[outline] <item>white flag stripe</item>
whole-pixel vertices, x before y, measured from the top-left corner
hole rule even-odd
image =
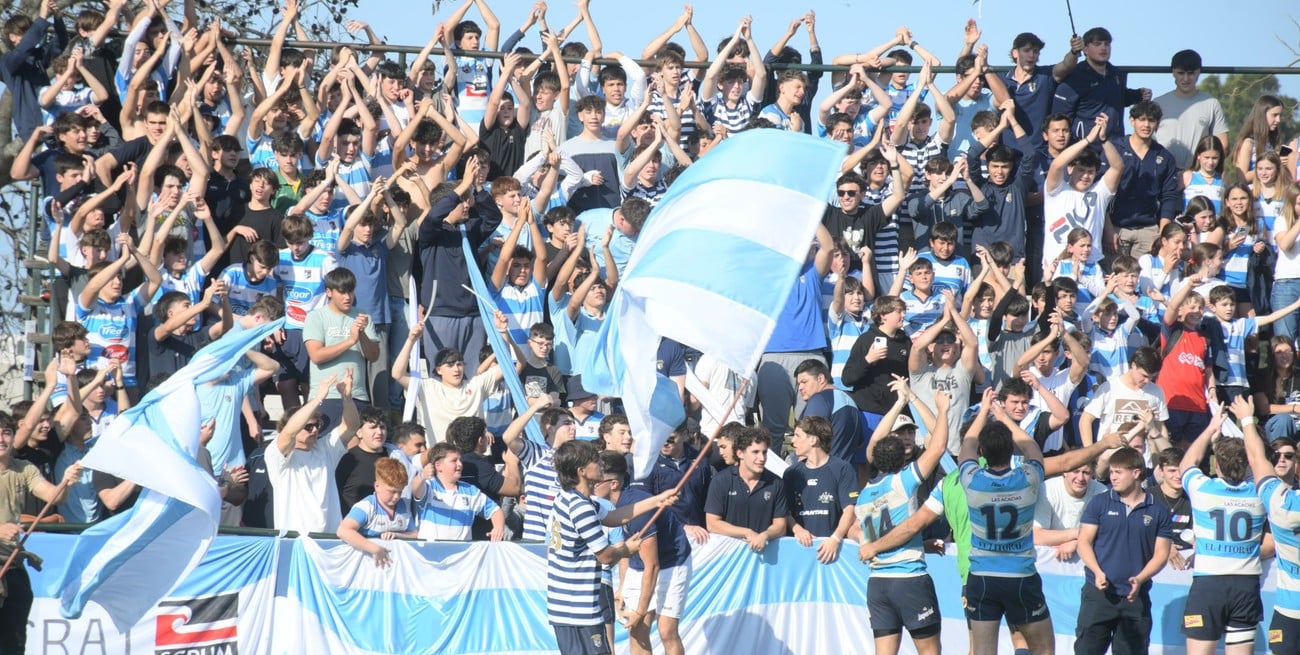
[[[708,353],[730,369],[743,371],[754,368],[776,324],[775,320],[746,306],[703,289],[671,280],[657,279],[635,281],[635,291],[646,299],[644,309],[646,320],[659,334],[686,344],[710,343],[714,344]],[[747,326],[745,331],[736,331],[733,326]]]

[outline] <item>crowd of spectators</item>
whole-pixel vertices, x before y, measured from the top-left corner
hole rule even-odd
[[[1094,506],[1149,495],[1164,506],[1161,563],[1210,575],[1258,574],[1258,560],[1234,567],[1202,555],[1205,542],[1259,542],[1265,509],[1258,500],[1240,525],[1220,515],[1216,537],[1196,496],[1252,484],[1240,445],[1216,441],[1217,482],[1196,475],[1231,408],[1249,434],[1257,422],[1271,449],[1264,490],[1294,489],[1300,394],[1294,362],[1300,307],[1300,203],[1295,136],[1280,133],[1283,102],[1262,95],[1234,136],[1216,99],[1196,89],[1202,58],[1190,49],[1172,54],[1173,90],[1127,89],[1104,27],[1074,37],[1051,66],[1038,63],[1046,44],[1027,31],[1008,45],[1012,66],[996,70],[975,20],[964,26],[951,82],[932,71],[943,63],[904,26],[867,51],[832,56],[837,72],[801,72],[779,64],[822,63],[815,12],[798,17],[771,49],[757,46],[747,17],[711,51],[693,25],[691,8],[633,57],[605,50],[588,0],[557,30],[539,1],[507,39],[486,0],[459,3],[407,68],[360,44],[312,52],[284,46],[299,27],[301,0],[287,0],[268,50],[238,49],[218,20],[200,20],[194,1],[150,0],[131,16],[124,0],[68,16],[51,0],[34,15],[7,19],[0,79],[14,100],[13,127],[23,144],[10,175],[39,184],[58,323],[39,398],[0,417],[0,461],[52,483],[76,473],[56,511],[68,522],[91,523],[131,507],[137,486],[76,465],[111,420],[213,338],[284,317],[285,327],[202,394],[205,464],[221,484],[226,524],[336,534],[384,564],[388,551],[369,538],[548,540],[555,511],[582,522],[570,493],[575,486],[616,502],[653,501],[683,482],[670,526],[690,538],[657,554],[676,562],[711,533],[744,539],[754,551],[788,535],[832,562],[848,537],[870,545],[907,519],[938,518],[951,505],[925,501],[969,479],[940,460],[964,454],[963,443],[1005,423],[1045,454],[1023,523],[1063,560],[1083,556],[1093,583],[1101,542],[1114,543]],[[635,441],[618,400],[587,392],[575,365],[590,348],[643,225],[680,173],[730,135],[755,128],[800,131],[841,144],[845,154],[822,224],[757,371],[729,371],[682,343],[659,344],[659,371],[677,382],[691,419],[670,437],[649,474],[595,476],[556,467],[564,443],[589,442],[621,459]],[[685,387],[691,375],[719,402],[745,390],[735,416],[712,417]],[[5,521],[35,510],[53,493],[23,472],[31,497],[5,498]],[[485,321],[469,285],[471,266],[485,273],[496,312]],[[1249,610],[1195,631],[1197,640],[1239,635]],[[1299,566],[1290,525],[1265,539],[1266,550]],[[569,447],[567,465],[620,471],[617,462]],[[908,629],[920,645],[938,636],[925,625],[884,624],[877,638]],[[520,375],[531,404],[512,405],[502,366]],[[963,541],[951,518],[914,531]],[[717,428],[711,464],[685,473]],[[486,331],[498,330],[513,351],[499,362]],[[637,586],[628,614],[655,613]],[[905,555],[872,568],[914,574]],[[264,399],[273,394],[285,410],[273,426]],[[524,436],[530,421],[540,425],[544,443]],[[788,44],[806,30],[806,54]],[[365,23],[346,26],[380,43]],[[522,46],[538,27],[540,48]],[[670,40],[685,32],[690,53]]]

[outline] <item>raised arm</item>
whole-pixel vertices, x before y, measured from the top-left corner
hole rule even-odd
[[[583,250],[582,244],[586,244],[586,224],[581,224],[575,232],[571,232],[562,251],[565,257],[551,286],[551,298],[556,301],[561,299]],[[571,318],[576,318],[576,310],[570,309]],[[595,263],[592,261],[592,268],[596,268]]]
[[[951,409],[952,397],[946,392],[941,390],[934,393],[936,413],[934,425],[928,427],[930,431],[925,443],[925,449],[917,460],[917,464],[922,478],[928,478],[936,469],[947,449],[950,425],[948,418]]]
[[[290,26],[296,21],[300,13],[299,0],[285,0],[285,5],[282,13],[283,19],[272,36],[272,41],[268,52],[263,74],[263,80],[273,80],[280,73],[280,62],[281,56]],[[282,84],[286,81],[282,80]]]
[[[1104,113],[1097,117],[1095,124],[1086,137],[1070,145],[1054,158],[1047,172],[1045,182],[1045,192],[1050,192],[1060,185],[1065,179],[1066,171],[1068,167],[1078,155],[1091,146],[1093,142],[1102,138],[1099,134],[1104,135],[1106,121]],[[1113,184],[1107,186],[1113,189]]]
[[[531,399],[528,407],[508,425],[502,435],[503,444],[515,455],[519,455],[523,448],[524,436],[527,424],[531,421],[538,412],[552,405],[553,401],[550,395],[545,394],[536,398]]]
[[[716,88],[716,80],[727,60],[742,38],[741,31],[749,18],[743,18],[732,36],[726,43],[707,69],[701,81],[701,94],[704,99],[712,98]]]
[[[1073,35],[1070,40],[1070,46],[1069,50],[1062,60],[1053,66],[1052,73],[1054,78],[1058,83],[1062,81],[1072,73],[1077,64],[1078,58],[1084,48],[1084,44],[1082,38],[1077,35]]]
[[[337,375],[331,375],[320,383],[316,393],[310,397],[306,403],[291,415],[283,427],[277,434],[275,445],[280,454],[287,457],[294,447],[297,435],[314,416],[331,388],[337,380]]]
[[[1212,418],[1209,426],[1201,432],[1187,449],[1180,464],[1180,480],[1185,471],[1194,468],[1199,468],[1200,464],[1209,450],[1211,442],[1215,435],[1219,434],[1222,421],[1223,412],[1219,411],[1219,416]]]
[[[1111,193],[1117,192],[1124,167],[1124,160],[1114,145],[1107,137],[1106,125],[1108,121],[1106,113],[1101,113],[1097,118],[1102,127],[1099,136],[1103,145],[1103,152],[1109,167],[1101,179]]]
[[[1259,420],[1256,415],[1254,401],[1248,396],[1239,396],[1233,400],[1230,410],[1237,419],[1243,434],[1245,449],[1253,477],[1257,484],[1269,477],[1273,477],[1277,475],[1272,464],[1269,460],[1266,447],[1259,431]]]
[[[487,50],[498,50],[500,31],[500,22],[489,6],[486,0],[475,0],[484,23],[484,42]]]
[[[690,23],[693,13],[693,9],[691,5],[685,5],[684,11],[669,28],[652,39],[643,49],[641,55],[641,59],[646,60],[653,59],[658,53],[669,41],[676,34],[686,28],[687,24]]]

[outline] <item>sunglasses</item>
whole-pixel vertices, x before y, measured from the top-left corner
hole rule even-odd
[[[836,191],[839,197],[854,196],[860,192],[853,190],[845,190],[841,189]]]
[[[939,337],[935,339],[934,343],[939,344],[955,344],[957,340],[955,337],[949,336],[945,336],[943,337]]]
[[[1293,451],[1287,452],[1278,452],[1277,454],[1278,458],[1282,459],[1291,460],[1295,459],[1296,453]]]
[[[323,423],[319,422],[309,422],[303,426],[303,430],[309,432],[320,432],[324,427]]]

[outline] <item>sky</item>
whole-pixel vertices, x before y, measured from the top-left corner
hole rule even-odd
[[[890,38],[899,25],[908,25],[919,42],[950,66],[961,47],[965,20],[976,17],[990,50],[990,62],[994,67],[1010,66],[1009,47],[1017,32],[1032,31],[1047,43],[1041,63],[1057,62],[1067,51],[1071,31],[1065,1],[986,0],[977,6],[965,0],[932,0],[921,13],[911,10],[921,3],[852,0],[800,3],[778,0],[738,1],[697,2],[693,22],[711,49],[734,32],[739,18],[746,12],[753,14],[755,42],[766,51],[784,32],[792,20],[809,9],[816,10],[818,35],[826,61],[836,54],[865,51]],[[1114,35],[1112,61],[1115,65],[1167,65],[1173,52],[1190,47],[1200,52],[1206,66],[1286,66],[1300,55],[1300,6],[1286,0],[1257,0],[1239,7],[1221,0],[1149,1],[1141,4],[1143,11],[1135,16],[1131,0],[1086,0],[1073,3],[1074,22],[1079,34],[1094,26],[1105,26]],[[669,2],[630,2],[626,0],[592,0],[591,9],[608,53],[619,49],[635,56],[651,38],[670,26],[682,12],[682,5]],[[425,3],[408,0],[364,0],[348,17],[369,21],[380,36],[391,43],[424,45],[436,24]],[[497,0],[490,5],[502,22],[502,40],[521,25],[532,2],[524,0]],[[1174,87],[1168,74],[1132,75],[1130,87],[1149,87],[1158,95]],[[565,24],[578,13],[571,1],[551,2],[547,20],[555,27]],[[1300,99],[1300,70],[1297,75],[1280,76],[1283,93]],[[802,27],[789,44],[807,54],[808,38]],[[460,2],[445,2],[435,18],[445,20]],[[523,44],[537,49],[536,27]],[[941,74],[938,85],[943,89],[956,80]],[[689,48],[683,33],[673,40]],[[468,16],[477,21],[478,11],[471,7]],[[581,26],[576,37],[587,41]],[[828,79],[821,93],[829,91]]]

